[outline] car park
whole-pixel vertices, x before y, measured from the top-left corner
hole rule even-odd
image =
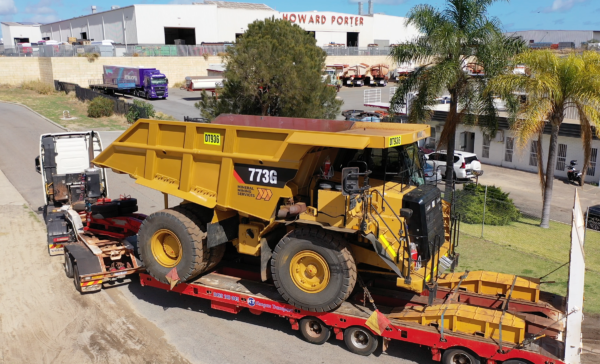
[[[459,180],[469,179],[477,177],[481,170],[481,164],[476,154],[462,151],[455,151],[454,156],[454,179]],[[435,161],[435,165],[444,177],[446,174],[446,166],[447,154],[445,149],[425,155],[429,161]]]

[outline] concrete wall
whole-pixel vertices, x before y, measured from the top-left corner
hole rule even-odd
[[[96,80],[102,78],[102,65],[142,66],[159,68],[169,79],[171,84],[177,82],[182,82],[186,76],[206,76],[209,64],[217,64],[222,62],[221,57],[214,56],[207,59],[203,57],[101,57],[91,63],[84,57],[0,57],[0,67],[1,83],[12,84],[19,84],[25,81],[39,79],[44,82],[51,83],[55,80],[76,83],[86,88],[89,80]],[[337,63],[348,64],[365,63],[369,64],[386,63],[393,65],[388,56],[332,56],[326,58],[326,64],[333,64]]]
[[[13,85],[23,83],[21,82],[36,80],[40,79],[40,68],[39,61],[42,58],[32,57],[0,57],[0,83]]]

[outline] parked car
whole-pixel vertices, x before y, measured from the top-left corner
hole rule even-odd
[[[454,156],[454,179],[459,180],[474,178],[477,176],[473,171],[481,171],[481,164],[476,154],[474,153],[459,151],[455,151]],[[440,150],[426,155],[426,158],[430,161],[436,161],[435,165],[440,171],[442,175],[446,176],[446,162],[447,154],[445,150]]]
[[[436,185],[438,181],[442,181],[443,179],[440,169],[441,168],[437,168],[439,164],[434,161],[426,160],[424,166],[424,173],[425,183],[428,184]]]

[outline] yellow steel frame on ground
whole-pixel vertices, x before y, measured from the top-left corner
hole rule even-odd
[[[486,338],[499,339],[500,330],[499,323],[502,318],[502,340],[509,343],[518,344],[524,340],[525,336],[525,321],[517,316],[507,313],[502,316],[502,311],[488,309],[456,303],[452,303],[425,307],[417,306],[393,310],[389,317],[398,320],[418,323],[424,326],[433,325],[441,329],[442,325],[442,315],[444,312],[444,319],[443,324],[444,330],[448,330],[454,332],[460,332],[471,335],[478,335]]]
[[[465,279],[461,283],[460,288],[470,292],[494,296],[500,295],[505,296],[509,294],[515,276],[513,275],[494,272],[482,271],[474,271],[469,273]],[[517,277],[511,297],[511,299],[518,299],[533,302],[539,302],[540,286],[540,280],[536,278]],[[454,289],[459,282],[464,272],[459,273],[453,273],[443,274],[439,277],[438,286],[443,288]]]

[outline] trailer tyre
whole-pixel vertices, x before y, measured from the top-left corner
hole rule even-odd
[[[378,344],[378,340],[368,329],[360,327],[350,327],[344,331],[344,340],[348,349],[352,352],[359,355],[368,356],[372,354],[377,348]]]
[[[64,257],[64,267],[65,273],[68,278],[73,278],[74,276],[74,271],[73,262],[71,258],[69,253],[65,252]]]
[[[465,350],[461,349],[449,349],[444,352],[442,359],[442,364],[481,364],[480,360],[475,356],[469,352]]]
[[[78,268],[76,264],[74,265],[73,266],[73,280],[75,288],[78,292],[82,294],[83,293],[82,291],[80,278]]]
[[[325,343],[330,337],[331,333],[331,329],[325,325],[322,321],[316,318],[312,317],[306,317],[301,319],[299,324],[301,333],[305,339],[309,342],[314,344],[321,345]]]
[[[177,207],[177,208],[161,210],[150,215],[143,222],[138,233],[138,249],[140,257],[149,274],[163,283],[168,283],[166,276],[175,267],[181,283],[187,281],[207,270],[209,263],[209,251],[206,246],[206,235],[204,224],[192,212]]]
[[[315,312],[323,312],[330,311],[340,306],[348,297],[355,286],[357,275],[355,262],[347,243],[339,235],[317,228],[301,227],[289,233],[279,241],[273,252],[271,263],[271,270],[274,283],[279,292],[288,303],[302,309]]]

